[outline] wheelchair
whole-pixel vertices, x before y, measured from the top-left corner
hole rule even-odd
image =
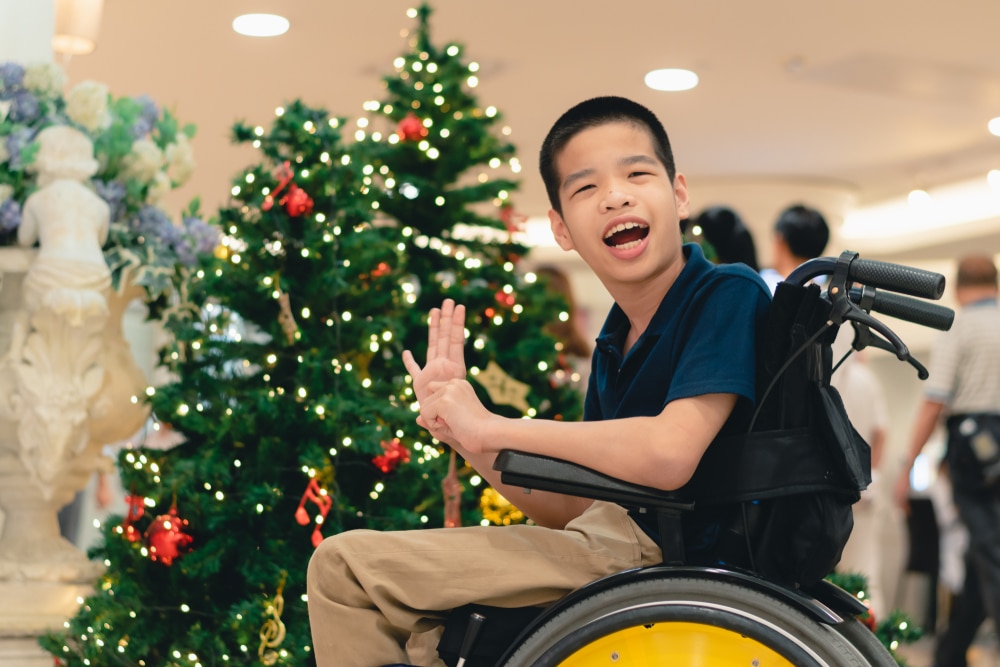
[[[762,415],[756,438],[729,444],[713,443],[688,486],[671,493],[623,482],[569,462],[507,450],[499,454],[494,466],[507,484],[619,503],[628,509],[657,516],[664,564],[619,572],[586,585],[545,609],[511,610],[472,605],[451,613],[438,651],[448,664],[460,667],[567,667],[683,665],[697,666],[896,667],[895,658],[857,617],[867,610],[862,602],[823,578],[835,565],[850,529],[851,522],[832,560],[805,584],[788,580],[779,559],[768,566],[751,558],[747,565],[687,565],[680,520],[706,496],[727,489],[725,501],[756,507],[761,499],[848,491],[847,512],[870,480],[870,461],[853,461],[856,484],[845,484],[844,461],[834,453],[832,462],[821,430],[832,428],[825,422],[803,430],[795,421],[803,410],[793,404],[805,383],[826,392],[834,369],[831,346],[840,325],[849,322],[854,329],[853,350],[871,347],[887,350],[914,367],[922,380],[928,373],[891,328],[871,315],[873,311],[944,331],[952,326],[953,311],[922,299],[940,299],[944,289],[944,276],[915,268],[862,258],[847,250],[838,257],[821,257],[802,264],[778,287],[772,309],[790,293],[812,302],[812,316],[803,320],[800,305],[793,317],[769,319],[765,339],[787,341],[769,360],[758,355],[758,407],[771,404],[772,422]],[[758,465],[751,476],[732,463],[731,456],[742,451],[754,456],[776,446],[790,449],[759,459],[775,462]],[[796,372],[802,377],[782,394],[780,385]],[[744,523],[748,539],[754,539],[755,525]],[[800,461],[797,468],[787,468],[789,459]]]

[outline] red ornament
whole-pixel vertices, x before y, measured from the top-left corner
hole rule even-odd
[[[402,463],[406,463],[410,461],[410,451],[400,442],[398,438],[394,438],[393,440],[380,442],[385,454],[373,457],[372,462],[378,469],[387,474],[395,470],[398,465]]]
[[[314,203],[312,198],[302,189],[292,183],[287,194],[281,201],[289,215],[293,217],[298,217],[308,215],[312,211]]]
[[[144,497],[130,494],[125,497],[128,506],[128,510],[122,525],[123,534],[126,539],[131,542],[139,542],[142,538],[142,533],[132,524],[144,515]]]
[[[387,275],[391,273],[391,267],[388,263],[384,262],[379,262],[377,266],[371,273],[372,277],[381,277]]]
[[[411,112],[398,123],[397,128],[397,135],[401,141],[418,141],[428,135],[428,129],[423,125],[422,121]]]
[[[290,162],[286,161],[274,170],[273,175],[280,182],[274,191],[266,195],[261,207],[262,210],[268,211],[274,206],[276,196],[292,181],[294,173],[290,166]]]
[[[317,505],[319,509],[319,516],[315,521],[315,526],[311,539],[314,548],[319,546],[322,541],[321,527],[332,505],[332,500],[326,490],[321,488],[316,479],[311,479],[301,499],[296,511],[295,516],[297,523],[304,526],[310,523],[309,515],[305,508],[305,504],[307,500]]]
[[[513,292],[508,293],[501,289],[495,293],[495,299],[501,306],[511,307],[515,304],[516,298]]]
[[[523,231],[523,223],[527,221],[528,216],[515,211],[512,205],[506,204],[501,207],[500,214],[500,218],[509,233],[511,233]]]
[[[180,518],[175,507],[171,507],[170,511],[166,514],[156,517],[146,531],[145,535],[151,560],[162,563],[167,566],[171,566],[174,560],[179,557],[186,548],[193,541],[193,537],[182,531],[188,524],[188,520]]]
[[[273,175],[279,182],[278,186],[266,196],[260,208],[264,211],[269,211],[275,203],[285,207],[289,215],[293,217],[298,217],[309,214],[313,210],[314,201],[307,193],[295,184],[291,182],[294,176],[294,171],[291,167],[289,161],[285,161],[282,165],[274,170]],[[281,199],[276,199],[279,194],[287,186],[288,190]]]

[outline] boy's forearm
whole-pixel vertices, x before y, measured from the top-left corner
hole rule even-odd
[[[622,480],[668,491],[678,489],[689,480],[705,451],[731,411],[736,399],[731,395],[719,394],[672,402],[657,417],[641,417],[589,422],[561,422],[545,420],[513,419],[497,417],[484,429],[489,440],[486,445],[491,452],[506,448],[568,460]]]

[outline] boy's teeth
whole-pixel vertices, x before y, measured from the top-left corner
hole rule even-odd
[[[605,239],[609,238],[616,233],[627,230],[633,228],[640,226],[636,223],[630,221],[628,222],[621,223],[610,229],[606,234]]]

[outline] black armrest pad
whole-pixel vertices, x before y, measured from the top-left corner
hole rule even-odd
[[[624,506],[639,508],[658,508],[682,510],[692,509],[694,505],[669,492],[625,482],[568,461],[511,450],[503,450],[497,456],[492,468],[501,472],[501,479],[505,484],[619,503]]]

